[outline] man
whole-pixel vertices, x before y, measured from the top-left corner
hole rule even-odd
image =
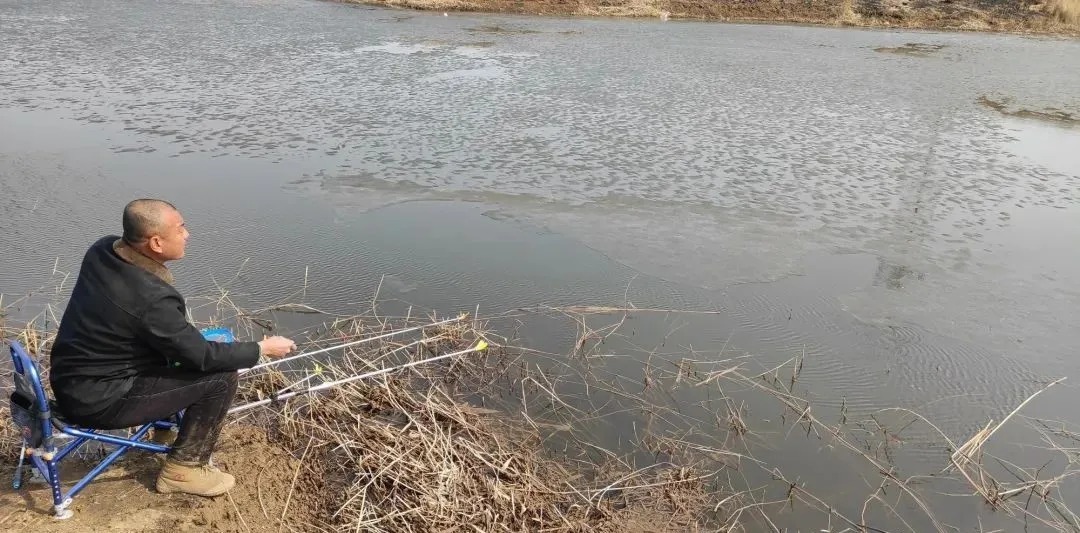
[[[122,429],[169,417],[182,409],[186,410],[175,441],[155,485],[160,493],[184,492],[208,497],[223,494],[234,486],[234,477],[211,466],[210,456],[237,388],[238,369],[253,366],[261,356],[280,358],[295,349],[295,342],[277,335],[258,342],[219,343],[206,340],[186,318],[185,300],[173,286],[173,278],[165,263],[183,258],[189,233],[180,212],[166,200],[140,199],[128,203],[122,215],[123,235],[102,237],[88,249],[52,348],[50,380],[61,414],[73,424],[96,429]]]

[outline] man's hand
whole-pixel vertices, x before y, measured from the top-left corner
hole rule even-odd
[[[279,358],[284,356],[296,349],[296,344],[290,339],[280,336],[267,337],[258,342],[260,348],[261,354],[273,359]]]

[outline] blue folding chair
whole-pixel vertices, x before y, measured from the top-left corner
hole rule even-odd
[[[73,498],[95,478],[131,449],[138,449],[155,453],[167,453],[171,447],[141,440],[151,430],[173,430],[178,427],[183,413],[179,413],[167,419],[150,422],[139,427],[127,437],[120,437],[89,428],[81,428],[65,422],[45,393],[36,364],[19,342],[10,341],[10,350],[14,367],[14,390],[11,395],[11,414],[22,436],[22,448],[14,476],[13,489],[21,488],[24,465],[31,466],[51,487],[54,506],[54,517],[58,519],[70,518],[73,514],[69,507]],[[116,450],[109,454],[65,493],[61,486],[59,466],[62,461],[83,445],[91,441],[105,445],[115,446]],[[231,343],[234,339],[231,332],[226,329],[207,329],[201,331],[208,340]],[[61,447],[57,442],[64,434],[72,439]]]

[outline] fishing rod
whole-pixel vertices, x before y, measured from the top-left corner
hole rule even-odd
[[[278,395],[267,399],[252,402],[229,409],[228,414],[233,414],[303,394],[311,393],[342,385],[351,382],[376,376],[440,360],[458,356],[473,352],[479,352],[487,349],[488,343],[481,339],[474,347],[397,366],[386,368],[325,383],[301,390]],[[410,347],[405,346],[394,351]]]
[[[272,398],[290,391],[294,388],[322,375],[324,369],[320,364],[316,362],[312,373],[306,377],[295,382],[272,394]],[[383,356],[384,357],[420,344],[425,344],[442,339],[445,335],[441,334],[435,336],[418,340],[411,343],[392,350]]]
[[[442,325],[462,320],[467,316],[463,314],[458,317],[428,324],[395,331],[373,337],[358,340],[299,354],[292,356],[263,363],[247,369],[240,369],[238,373],[242,375],[248,372],[280,364],[284,362],[288,361],[341,349],[368,342],[384,339],[393,336],[420,330],[425,328]]]

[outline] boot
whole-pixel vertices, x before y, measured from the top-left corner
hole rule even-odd
[[[179,492],[208,497],[218,496],[230,490],[235,485],[235,479],[232,475],[222,472],[210,464],[203,464],[182,462],[167,458],[157,479],[156,488],[159,493],[166,494]]]

